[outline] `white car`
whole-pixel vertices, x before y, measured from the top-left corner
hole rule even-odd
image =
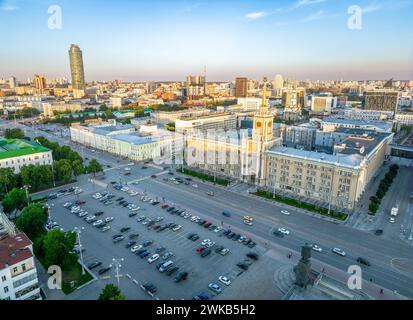
[[[286,210],[282,210],[281,212],[284,216],[285,215],[289,216],[290,214],[290,212]]]
[[[190,220],[190,221],[195,222],[195,220],[199,219],[199,217],[195,216],[193,216]]]
[[[114,217],[107,217],[105,220],[106,223],[110,222],[114,220]]]
[[[77,195],[83,192],[83,190],[81,189],[75,189],[74,194]]]
[[[67,208],[73,204],[69,202],[66,203],[62,206],[65,208]]]
[[[159,254],[155,254],[153,255],[148,259],[148,263],[152,263],[159,259],[160,255]]]
[[[220,276],[218,279],[220,282],[227,286],[229,286],[231,284],[231,280],[228,278],[224,276]]]
[[[106,226],[102,228],[101,231],[101,232],[105,232],[111,229],[111,227],[110,226]]]
[[[133,211],[131,212],[134,212],[140,210],[140,207],[135,207],[129,210]]]
[[[206,239],[202,241],[201,244],[203,246],[204,246],[212,241],[210,239]]]
[[[342,250],[339,248],[333,248],[332,251],[334,253],[344,257],[345,255],[346,257],[346,252]]]
[[[127,167],[125,167],[124,170],[128,172],[131,171],[131,168]]]
[[[135,252],[143,248],[143,246],[141,245],[135,245],[135,246],[131,248],[131,252]]]
[[[238,240],[239,243],[242,243],[246,238],[243,236],[241,236]]]
[[[205,245],[206,248],[210,248],[214,246],[216,244],[214,243],[216,242],[212,241],[206,244]]]
[[[244,224],[245,224],[249,226],[253,226],[253,222],[248,220],[244,220]]]
[[[183,226],[179,225],[175,227],[171,230],[174,231],[178,231],[182,229],[182,227]]]
[[[389,222],[391,223],[395,223],[395,218],[394,217],[390,217]]]
[[[198,188],[198,185],[194,184],[191,186],[194,188]]]
[[[135,164],[132,162],[127,165],[129,166],[133,166]]]
[[[320,253],[323,251],[322,248],[314,244],[313,246],[312,244],[312,249],[317,252],[321,252]]]
[[[92,196],[94,199],[98,199],[102,197],[103,196],[99,193],[97,193]]]
[[[96,227],[102,224],[104,222],[102,220],[98,220],[94,222],[93,225],[95,227]]]
[[[189,213],[185,213],[184,218],[187,219],[192,215]]]
[[[222,229],[221,227],[216,227],[214,231],[216,233],[220,232]]]
[[[133,192],[129,194],[132,196],[137,196],[138,194],[138,192],[134,191]]]
[[[224,256],[228,254],[230,251],[229,249],[225,248],[223,249],[219,252],[219,253]]]
[[[278,231],[284,235],[289,235],[290,233],[290,231],[284,228],[279,228]]]
[[[81,218],[82,218],[88,215],[88,212],[81,212],[77,215]]]

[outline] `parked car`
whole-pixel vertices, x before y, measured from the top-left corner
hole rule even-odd
[[[142,285],[143,288],[149,292],[153,294],[156,293],[157,289],[157,288],[154,284],[150,283],[146,283]]]
[[[92,270],[93,269],[100,266],[101,264],[102,266],[102,262],[98,261],[96,261],[88,265],[88,269]]]
[[[111,227],[110,226],[106,226],[102,228],[101,231],[101,232],[105,232],[111,229]]]
[[[371,266],[371,263],[367,260],[365,258],[359,257],[358,259],[357,257],[357,262],[363,265],[367,266]]]
[[[248,268],[248,265],[243,262],[241,262],[236,265],[241,269],[245,271],[248,270],[249,266]]]
[[[345,251],[344,251],[339,248],[334,248],[333,247],[332,252],[336,254],[345,257],[343,256],[347,256],[346,255]]]
[[[120,236],[113,239],[114,244],[115,243],[117,243],[123,240],[124,240],[124,236]]]
[[[132,228],[128,227],[125,227],[121,228],[120,232],[123,233],[124,233],[130,230]]]
[[[130,248],[136,244],[136,241],[129,241],[125,246],[126,248]]]
[[[175,277],[174,281],[177,283],[182,282],[180,281],[186,280],[188,276],[188,272],[181,272]]]
[[[217,294],[221,293],[222,291],[222,290],[219,285],[218,285],[214,283],[210,283],[208,286],[209,289]]]
[[[157,253],[155,254],[154,254],[148,259],[148,263],[152,263],[159,259],[160,257],[161,256]]]
[[[227,286],[229,286],[231,284],[231,280],[225,276],[220,276],[218,279],[220,282]]]
[[[101,275],[105,273],[111,269],[110,265],[109,267],[108,265],[107,267],[103,268],[98,271],[98,274]]]
[[[203,258],[207,256],[211,253],[211,249],[208,248],[206,249],[202,252],[200,256]]]
[[[257,253],[249,252],[251,253],[247,253],[246,256],[251,259],[255,261],[256,261],[260,258],[259,257]]]

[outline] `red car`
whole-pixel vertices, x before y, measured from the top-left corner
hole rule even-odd
[[[169,205],[167,204],[163,204],[162,207],[162,209],[165,209],[169,207]]]
[[[76,200],[76,205],[82,205],[86,204],[86,201],[82,200],[78,200],[77,202]]]
[[[212,223],[208,222],[204,224],[204,228],[206,228],[210,227]]]
[[[158,230],[161,226],[158,224],[154,225],[153,228],[154,230]]]
[[[205,247],[199,247],[195,250],[199,253],[202,253],[205,249]]]

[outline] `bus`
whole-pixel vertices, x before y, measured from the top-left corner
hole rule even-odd
[[[31,197],[31,203],[47,203],[47,202],[49,198],[46,194],[45,196]]]

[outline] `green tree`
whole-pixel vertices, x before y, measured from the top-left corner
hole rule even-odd
[[[65,183],[67,183],[71,181],[73,172],[71,163],[69,160],[63,159],[62,160],[56,161],[54,163],[54,168],[56,176],[57,181],[62,181]]]
[[[9,190],[17,185],[17,176],[16,176],[11,168],[0,168],[0,192],[1,194],[6,193],[8,193]]]
[[[5,132],[5,138],[8,139],[23,139],[25,135],[23,131],[21,129],[17,128],[13,128],[9,129],[6,129]]]
[[[94,178],[98,172],[103,172],[103,168],[99,162],[95,159],[92,159],[87,167],[88,174],[89,173],[93,173]]]
[[[76,254],[72,253],[74,246],[76,242],[76,234],[73,232],[63,232],[60,230],[52,230],[47,233],[43,240],[43,245],[44,261],[47,268],[51,265],[59,265],[63,270],[67,270],[76,263],[77,259]]]
[[[16,224],[19,230],[23,231],[29,238],[33,241],[39,237],[40,235],[44,233],[44,226],[48,219],[47,210],[39,204],[30,204],[29,206],[25,207],[17,219]]]
[[[98,298],[98,300],[125,300],[125,298],[123,294],[121,292],[118,287],[112,284],[107,284],[102,290]]]
[[[25,190],[20,189],[16,188],[13,188],[5,197],[2,202],[4,212],[9,213],[16,209],[22,210],[27,204],[27,199]]]
[[[72,162],[72,166],[74,174],[77,176],[78,176],[82,175],[84,171],[83,162],[80,160],[76,160]]]
[[[53,179],[53,174],[51,166],[46,165],[42,166],[29,165],[27,166],[22,166],[20,174],[21,180],[24,185],[31,185],[30,191],[37,191],[51,186]]]

